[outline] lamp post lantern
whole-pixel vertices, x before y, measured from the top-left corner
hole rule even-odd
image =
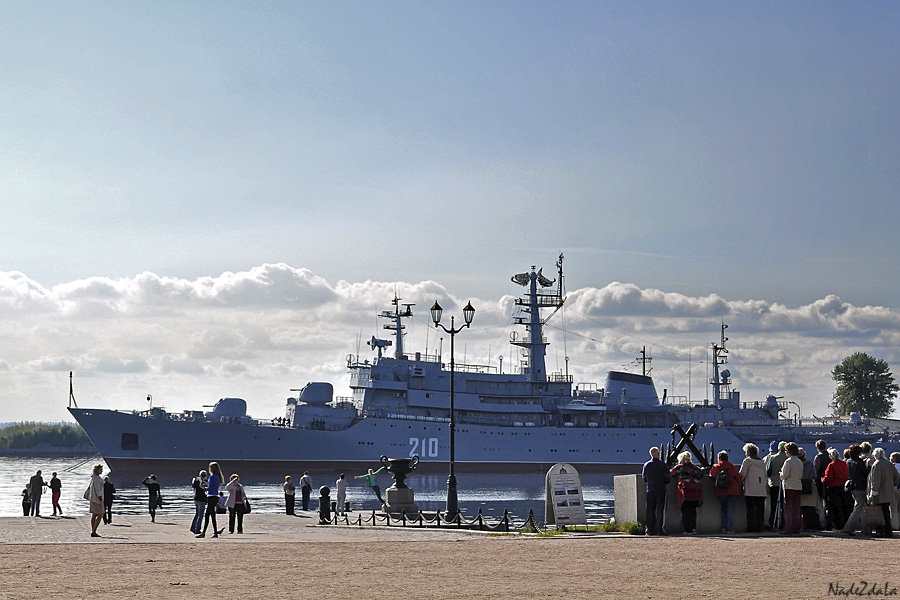
[[[436,301],[430,310],[434,325],[443,330],[451,336],[450,383],[450,409],[449,438],[450,445],[449,470],[446,510],[448,520],[455,520],[459,512],[458,506],[457,483],[455,473],[455,389],[454,385],[455,373],[454,340],[457,333],[470,326],[474,316],[475,310],[469,301],[463,309],[464,326],[455,327],[455,317],[451,316],[451,325],[449,329],[440,323],[443,308]]]

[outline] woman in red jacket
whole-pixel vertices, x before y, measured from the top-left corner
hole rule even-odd
[[[827,466],[822,481],[825,492],[825,503],[828,514],[835,531],[839,531],[845,526],[849,513],[848,509],[853,499],[848,500],[849,495],[846,491],[844,486],[849,478],[849,471],[846,463],[835,448],[829,448],[827,451],[832,460]]]
[[[718,462],[710,470],[709,475],[714,481],[715,494],[720,501],[721,509],[721,519],[720,524],[722,533],[733,533],[731,518],[729,512],[729,502],[732,498],[740,495],[740,486],[741,476],[737,467],[728,461],[728,454],[725,450],[718,453]]]
[[[681,511],[681,521],[684,533],[690,535],[695,534],[696,524],[696,512],[698,507],[702,505],[702,486],[701,479],[703,473],[692,461],[690,451],[685,451],[678,455],[679,462],[671,471],[671,475],[677,483],[677,496]]]

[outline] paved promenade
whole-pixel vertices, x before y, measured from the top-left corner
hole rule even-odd
[[[0,598],[166,598],[314,599],[319,600],[392,597],[406,599],[531,599],[535,598],[618,599],[684,599],[735,598],[808,600],[853,596],[900,597],[900,579],[895,566],[900,540],[845,538],[822,535],[801,537],[733,535],[643,537],[613,534],[576,534],[540,538],[516,534],[498,535],[460,531],[315,525],[315,513],[299,517],[271,514],[251,514],[245,519],[244,534],[198,539],[188,532],[189,515],[159,515],[155,524],[146,515],[118,516],[114,525],[100,527],[101,538],[90,538],[89,518],[0,518]]]
[[[211,525],[206,538],[199,539],[189,532],[191,516],[157,514],[156,523],[151,523],[148,515],[114,515],[114,522],[109,525],[101,524],[98,530],[100,538],[90,538],[90,517],[86,515],[73,517],[0,517],[0,544],[102,544],[125,543],[154,544],[244,544],[256,542],[276,543],[337,542],[456,540],[482,534],[449,530],[409,528],[405,530],[395,527],[315,526],[318,521],[318,513],[308,512],[295,517],[278,514],[250,514],[245,516],[244,534],[227,534],[228,515],[217,515],[218,526],[226,531],[218,538],[211,538]]]

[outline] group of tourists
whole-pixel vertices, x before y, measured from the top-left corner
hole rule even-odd
[[[830,530],[851,536],[860,531],[871,536],[892,537],[892,531],[898,527],[900,495],[900,452],[891,453],[889,461],[881,447],[873,449],[868,442],[852,445],[841,453],[823,440],[816,441],[817,454],[812,461],[795,442],[772,442],[767,455],[760,458],[758,447],[751,443],[743,445],[745,456],[739,467],[731,462],[727,451],[718,452],[716,463],[706,470],[693,463],[691,451],[678,454],[676,465],[671,469],[661,460],[659,448],[650,448],[650,460],[644,464],[642,472],[647,494],[645,523],[648,536],[661,534],[667,487],[674,479],[683,533],[690,535],[696,532],[697,510],[703,503],[703,478],[712,478],[714,493],[719,503],[721,533],[733,533],[734,498],[744,496],[746,512],[746,532],[759,532],[767,529],[789,535],[806,530]],[[770,510],[766,521],[764,507],[768,497]],[[824,522],[818,516],[823,508]]]
[[[224,532],[224,527],[218,528],[216,515],[228,512],[229,533],[243,534],[244,515],[250,512],[250,504],[238,474],[232,473],[226,485],[222,470],[217,462],[210,462],[207,469],[201,470],[191,482],[195,511],[189,530],[198,538],[206,537],[210,524],[213,532],[210,537],[217,538]],[[93,467],[90,481],[82,496],[90,502],[91,528],[91,537],[99,537],[98,528],[101,522],[108,524],[112,523],[112,504],[117,490],[108,477],[102,478],[103,466],[99,463]],[[44,483],[39,470],[23,491],[23,513],[39,515],[40,496],[43,488],[49,488],[53,494],[54,514],[63,514],[58,502],[61,485],[55,472],[49,483]],[[148,506],[151,522],[155,522],[157,510],[163,506],[163,498],[160,484],[155,474],[151,474],[142,481],[148,492]],[[345,474],[341,473],[335,483],[336,495],[335,514],[345,514],[348,509],[347,494],[349,483]],[[313,481],[309,472],[305,471],[299,480],[302,511],[309,511]],[[369,469],[367,473],[354,477],[363,480],[381,504],[384,503],[378,483],[378,475],[383,471],[383,466],[377,470]],[[296,487],[293,483],[291,475],[286,475],[283,485],[286,515],[294,515]]]
[[[199,538],[205,537],[211,522],[213,531],[211,538],[217,538],[224,532],[224,528],[218,528],[216,516],[220,512],[229,514],[229,533],[243,534],[243,515],[250,512],[250,504],[238,474],[231,474],[229,483],[223,485],[223,475],[218,462],[210,462],[207,470],[201,470],[191,483],[196,511],[189,530]],[[97,531],[101,521],[107,524],[112,523],[112,504],[116,491],[108,477],[101,479],[103,466],[97,463],[92,470],[92,475],[83,497],[90,502],[91,528],[91,537],[100,537]],[[161,487],[155,474],[151,474],[142,482],[148,491],[148,506],[151,522],[155,522],[156,511],[163,506]]]
[[[345,473],[341,473],[335,483],[336,496],[335,513],[341,515],[346,514],[348,509],[347,496],[347,491],[349,484]],[[293,482],[291,475],[286,475],[282,486],[285,498],[285,511],[287,515],[295,515],[295,504],[296,486]],[[366,474],[355,476],[354,479],[363,479],[366,486],[372,490],[380,504],[384,504],[377,477],[385,469],[382,467],[377,470],[369,469]],[[305,471],[299,481],[301,492],[301,506],[303,511],[309,511],[310,496],[313,486],[313,481],[309,471]]]
[[[223,484],[223,475],[220,465],[216,462],[209,462],[208,470],[201,470],[192,481],[192,486],[196,511],[189,530],[198,538],[204,538],[211,522],[213,531],[211,537],[217,538],[224,532],[224,528],[218,529],[216,515],[224,512],[228,512],[229,534],[243,534],[244,515],[250,512],[250,504],[244,487],[237,473],[232,473],[227,484]]]
[[[36,474],[30,478],[22,492],[22,502],[23,516],[29,516],[40,517],[40,503],[45,489],[49,489],[51,493],[51,501],[53,509],[53,516],[62,516],[63,512],[59,503],[61,492],[62,484],[56,472],[53,472],[50,481],[46,482],[43,478],[41,470],[37,470]]]
[[[283,485],[283,489],[285,497],[286,515],[295,515],[295,501],[296,487],[293,482],[291,475],[286,475]],[[301,509],[308,512],[313,483],[309,471],[305,471],[299,482],[301,490]]]

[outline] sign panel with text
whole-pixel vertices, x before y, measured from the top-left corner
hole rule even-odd
[[[579,475],[576,469],[567,463],[558,463],[547,472],[546,480],[545,524],[558,526],[574,524],[587,524],[586,514],[584,506],[583,493]]]

